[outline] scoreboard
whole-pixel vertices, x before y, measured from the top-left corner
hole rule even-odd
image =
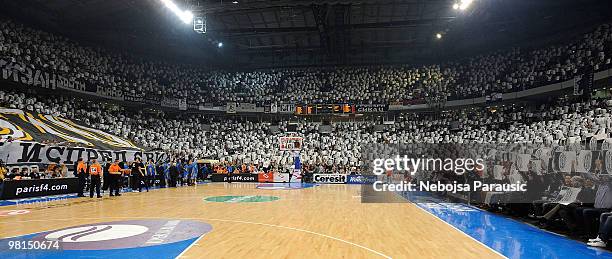
[[[305,105],[296,105],[295,115],[314,115],[335,114],[354,114],[356,110],[355,105],[347,104],[309,104]]]

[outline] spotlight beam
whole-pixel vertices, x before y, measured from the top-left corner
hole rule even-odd
[[[161,2],[184,22],[184,23],[189,24],[192,22],[193,18],[193,14],[191,11],[187,10],[184,11],[179,8],[175,3],[170,0],[161,0]]]

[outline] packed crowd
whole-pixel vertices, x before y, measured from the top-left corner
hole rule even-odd
[[[135,96],[157,99],[161,96],[185,99],[192,105],[234,102],[343,103],[405,103],[442,102],[447,99],[455,99],[485,96],[494,93],[502,93],[518,91],[570,79],[587,71],[597,71],[611,66],[612,46],[612,29],[610,24],[604,24],[581,38],[565,44],[532,50],[515,49],[487,54],[459,61],[419,67],[407,66],[328,67],[323,68],[270,69],[247,71],[212,71],[192,66],[140,59],[131,55],[114,53],[98,48],[84,46],[60,36],[29,28],[15,22],[5,20],[0,22],[0,58],[14,64],[60,74],[84,83],[101,94]]]
[[[302,160],[304,164],[323,164],[329,166],[360,167],[361,147],[368,143],[520,143],[532,143],[550,145],[563,145],[567,143],[580,143],[591,137],[606,138],[612,125],[612,115],[608,111],[612,100],[594,100],[570,102],[565,99],[537,106],[501,106],[493,108],[468,108],[461,110],[446,111],[433,115],[411,113],[399,115],[394,123],[380,128],[378,122],[370,120],[328,124],[333,134],[322,133],[320,129],[327,126],[316,122],[304,122],[297,124],[295,135],[303,138]],[[158,149],[173,153],[176,158],[214,158],[224,162],[261,164],[265,163],[292,164],[293,152],[279,150],[278,138],[287,135],[286,131],[289,121],[283,121],[275,125],[269,122],[229,120],[221,117],[215,118],[203,115],[180,115],[172,116],[162,113],[148,113],[132,110],[115,104],[89,101],[74,97],[58,96],[39,96],[22,92],[0,91],[0,106],[19,109],[68,118],[90,127],[102,130],[133,141],[147,150]]]
[[[16,180],[25,179],[43,179],[56,178],[71,177],[68,172],[68,167],[63,163],[59,164],[51,163],[47,167],[42,169],[37,166],[33,166],[11,167],[10,170],[1,163],[0,164],[3,168],[2,173],[0,181],[6,179]]]

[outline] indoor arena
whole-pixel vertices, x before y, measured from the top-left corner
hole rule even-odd
[[[612,1],[606,0],[29,0],[0,0],[0,258],[453,258],[570,259],[612,258]]]

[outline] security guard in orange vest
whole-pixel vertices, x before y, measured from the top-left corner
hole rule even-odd
[[[97,198],[103,198],[100,194],[101,179],[102,169],[101,165],[98,163],[96,159],[93,159],[91,164],[89,168],[90,180],[91,183],[90,188],[90,198],[93,198],[94,188],[96,189]]]
[[[110,192],[110,196],[121,196],[121,194],[119,193],[121,177],[122,177],[121,167],[119,165],[119,161],[117,158],[110,166],[108,170],[109,170],[109,179],[110,181],[109,186]]]
[[[76,166],[75,175],[78,179],[79,188],[78,193],[78,197],[85,197],[83,194],[83,190],[85,187],[86,181],[87,165],[84,163],[83,158],[79,158]]]

